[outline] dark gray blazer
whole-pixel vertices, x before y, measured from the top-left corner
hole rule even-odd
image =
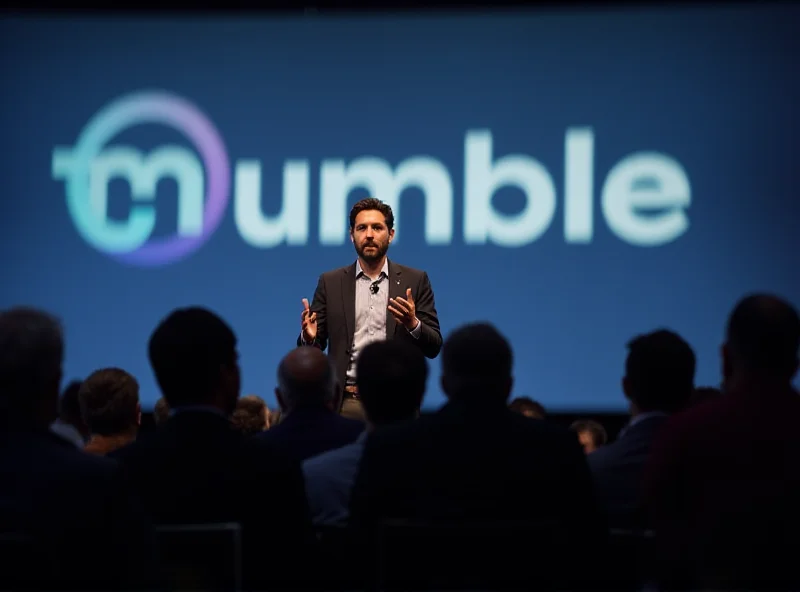
[[[355,332],[355,263],[324,273],[320,277],[309,309],[317,314],[317,337],[313,345],[323,350],[327,348],[328,354],[334,362],[340,384],[344,386]],[[425,356],[432,359],[439,354],[443,342],[434,300],[434,296],[428,276],[424,271],[397,264],[389,260],[389,298],[405,297],[406,288],[411,288],[416,308],[416,315],[422,324],[420,338],[412,337],[402,326],[398,326],[393,316],[386,310],[386,339],[404,339],[418,347]],[[297,346],[302,345],[302,337],[298,335]]]

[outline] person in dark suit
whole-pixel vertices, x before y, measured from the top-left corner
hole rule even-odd
[[[693,395],[696,364],[696,357],[690,345],[676,333],[666,330],[658,330],[635,338],[629,343],[622,388],[630,406],[631,420],[620,433],[616,441],[592,452],[587,457],[600,501],[604,504],[610,524],[615,528],[641,528],[646,526],[641,505],[644,468],[650,452],[650,446],[669,415],[686,407]]]
[[[370,342],[383,339],[403,339],[419,348],[426,357],[435,358],[441,349],[442,341],[432,288],[426,272],[388,261],[387,253],[394,236],[394,218],[391,207],[373,197],[356,202],[350,213],[350,236],[358,256],[355,264],[324,273],[320,277],[311,305],[303,298],[304,309],[301,316],[301,332],[296,345],[311,345],[327,351],[334,361],[338,382],[345,387],[341,412],[345,415],[364,420],[364,412],[357,395],[355,363],[359,352]]]
[[[234,429],[229,419],[240,392],[240,375],[235,333],[217,314],[201,308],[186,308],[173,311],[159,324],[149,340],[149,358],[158,384],[171,410],[171,416],[162,428],[111,454],[126,467],[133,484],[156,523],[160,525],[226,523],[235,522],[242,526],[242,563],[244,586],[251,590],[300,583],[298,561],[308,556],[307,547],[313,535],[300,465],[255,438],[244,436]],[[262,568],[264,560],[281,565],[286,581],[276,581],[276,575]]]
[[[339,407],[340,397],[332,365],[328,357],[317,348],[299,347],[289,353],[281,362],[278,369],[278,386],[274,391],[284,416],[280,424],[260,433],[256,437],[299,462],[354,442],[366,428],[364,422],[343,417],[336,412]]]
[[[30,309],[14,309],[0,313],[0,494],[0,527],[1,549],[0,590],[97,590],[152,589],[154,570],[154,531],[143,509],[130,494],[120,466],[115,462],[88,454],[49,430],[49,426],[58,413],[58,397],[63,355],[63,339],[60,323],[47,313]]]
[[[760,294],[744,297],[730,314],[722,350],[723,393],[670,418],[654,444],[645,475],[646,504],[656,529],[659,552],[658,582],[660,590],[800,590],[800,573],[793,558],[797,557],[800,522],[800,395],[791,383],[797,374],[800,343],[800,317],[791,304],[775,296]]]
[[[591,478],[585,456],[574,434],[563,427],[513,412],[505,404],[512,390],[512,352],[507,340],[489,324],[474,324],[457,329],[443,347],[441,386],[449,401],[437,412],[411,422],[383,427],[369,434],[352,493],[350,509],[351,525],[366,533],[388,520],[408,521],[426,526],[464,528],[488,523],[513,525],[513,532],[495,547],[485,548],[486,538],[455,537],[460,551],[449,550],[458,561],[447,577],[459,577],[460,570],[481,570],[470,574],[473,587],[499,585],[495,578],[516,583],[557,585],[565,590],[581,584],[569,578],[587,573],[588,562],[601,554],[606,530],[594,499]],[[419,561],[427,561],[426,569],[443,570],[441,553],[415,546],[408,549],[407,566]],[[533,557],[537,564],[533,570],[529,564]],[[417,543],[426,544],[424,535]]]

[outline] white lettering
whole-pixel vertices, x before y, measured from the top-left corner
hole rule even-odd
[[[261,163],[255,160],[242,160],[237,162],[235,174],[235,222],[243,239],[253,246],[263,248],[274,247],[285,241],[287,245],[303,245],[307,243],[309,231],[309,168],[307,160],[286,161],[283,171],[283,197],[281,211],[277,216],[267,216],[263,214],[261,206],[262,187],[261,176]]]
[[[565,146],[564,224],[564,238],[567,243],[591,243],[593,236],[593,174],[594,138],[592,130],[587,128],[572,128],[567,131]]]
[[[452,184],[448,171],[439,161],[429,157],[415,157],[401,162],[394,173],[387,161],[376,158],[366,157],[355,160],[347,167],[343,160],[324,160],[321,166],[320,179],[320,217],[319,222],[320,242],[324,245],[338,245],[344,243],[348,235],[349,226],[347,200],[349,193],[359,187],[366,189],[371,195],[387,203],[392,207],[395,217],[395,230],[399,227],[400,197],[405,188],[419,187],[425,198],[425,239],[428,244],[449,244],[452,240],[453,228],[453,207]]]
[[[529,156],[519,155],[508,155],[492,163],[492,134],[489,130],[468,131],[465,141],[464,241],[469,244],[484,244],[489,240],[498,245],[509,247],[518,247],[534,241],[544,233],[551,223],[556,207],[556,195],[553,180],[543,165]],[[494,208],[491,201],[495,192],[502,186],[518,186],[526,195],[526,206],[518,215],[506,216],[498,213]]]
[[[674,240],[687,231],[690,224],[685,209],[690,205],[691,193],[687,175],[680,164],[666,155],[655,153],[638,153],[627,157],[615,165],[609,173],[602,189],[602,211],[610,229],[623,240],[638,246],[653,246],[662,245]],[[649,214],[641,215],[643,210],[649,210]]]

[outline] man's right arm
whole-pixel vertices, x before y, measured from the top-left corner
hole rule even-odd
[[[328,340],[326,317],[327,309],[326,300],[327,298],[324,279],[322,275],[320,275],[310,308],[310,313],[316,313],[317,325],[317,334],[315,340],[311,343],[305,342],[302,330],[297,340],[297,346],[312,345],[319,348],[324,351],[327,346],[327,338]]]

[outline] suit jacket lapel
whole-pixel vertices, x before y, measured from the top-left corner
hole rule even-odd
[[[349,338],[348,347],[348,351],[352,344],[355,330],[355,271],[356,267],[355,264],[345,269],[345,273],[342,276],[342,301],[344,309],[344,316]]]
[[[402,273],[400,267],[389,262],[389,268],[388,266],[389,275],[387,279],[390,300],[391,298],[405,297],[405,287],[402,281]],[[393,315],[388,310],[388,305],[387,303],[386,320],[386,334],[387,340],[394,335],[397,325]]]

